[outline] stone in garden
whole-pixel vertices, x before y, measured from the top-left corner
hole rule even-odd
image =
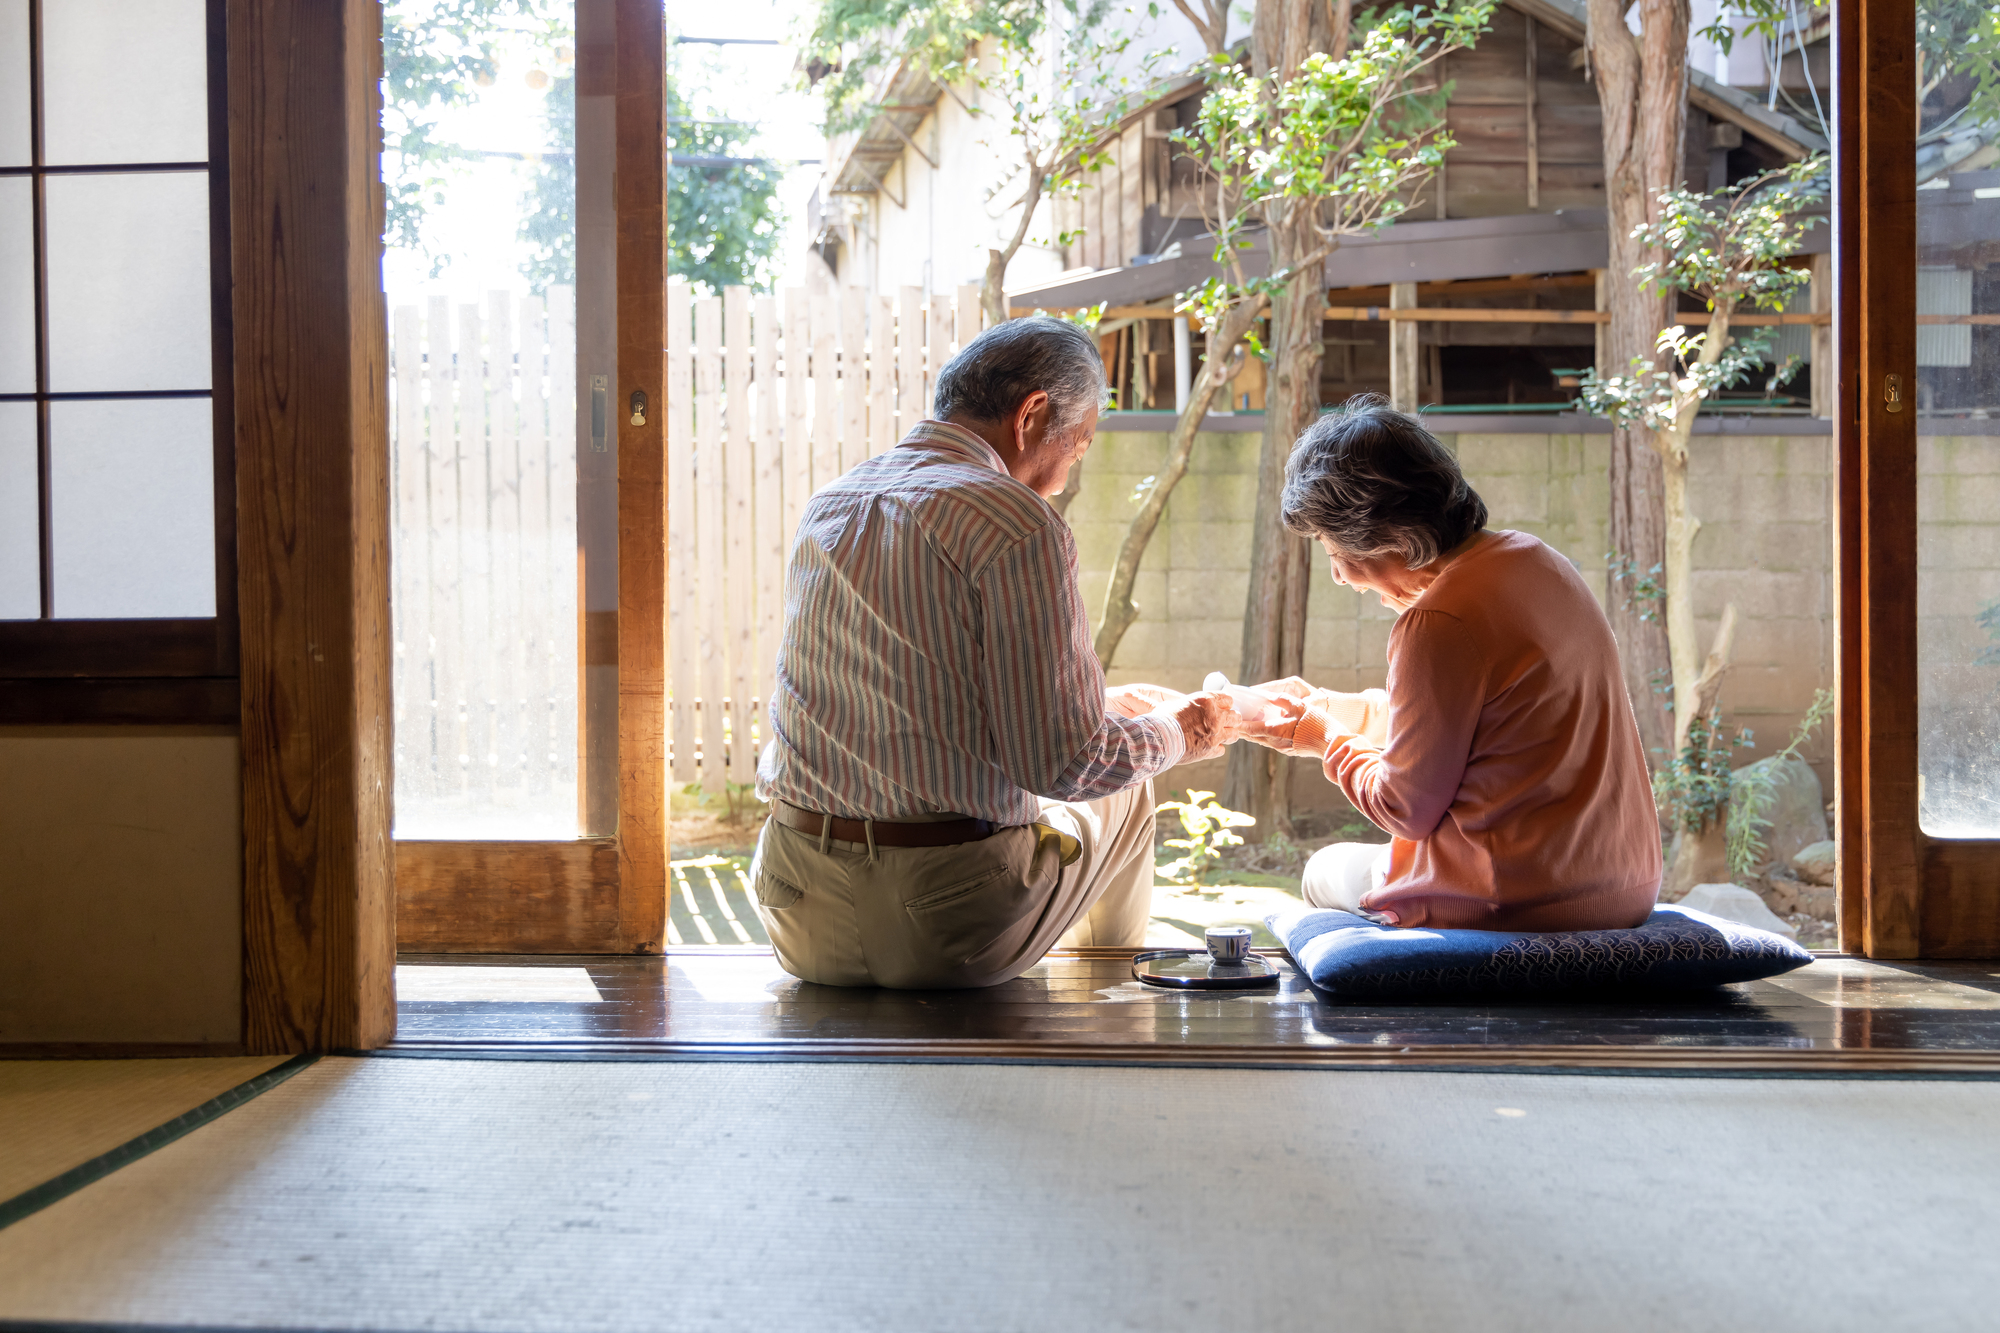
[[[1751,879],[1764,875],[1773,867],[1786,866],[1799,851],[1828,837],[1823,791],[1819,779],[1809,764],[1796,758],[1780,760],[1774,756],[1737,769],[1732,784],[1740,794],[1748,791],[1757,774],[1771,774],[1770,795],[1763,814],[1770,826],[1764,831],[1765,857],[1758,863],[1745,871]]]
[[[1791,867],[1799,879],[1813,885],[1829,886],[1833,884],[1837,865],[1837,842],[1830,839],[1809,844],[1790,858]]]
[[[1794,939],[1798,936],[1796,928],[1773,913],[1760,896],[1752,890],[1732,883],[1705,883],[1694,886],[1680,901],[1681,906],[1713,916]]]

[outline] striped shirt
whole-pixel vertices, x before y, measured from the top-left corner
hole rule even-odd
[[[951,811],[1011,826],[1035,822],[1041,797],[1084,801],[1121,791],[1181,761],[1185,738],[1169,717],[1110,715],[1077,581],[1076,549],[1070,530],[1045,500],[1008,474],[996,450],[962,427],[925,420],[898,447],[859,465],[817,493],[807,505],[789,558],[784,629],[770,714],[774,735],[760,761],[758,794],[819,813],[890,820]]]

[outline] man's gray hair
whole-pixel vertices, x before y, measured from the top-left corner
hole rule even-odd
[[[1425,567],[1486,526],[1487,507],[1466,481],[1452,453],[1411,415],[1394,410],[1380,394],[1353,396],[1339,409],[1321,418],[1302,434],[1288,460],[1280,513],[1287,528],[1300,535],[1327,540],[1338,552],[1358,560],[1399,554],[1411,569]]]
[[[1105,370],[1093,336],[1079,326],[1043,314],[1006,321],[979,334],[943,367],[936,383],[933,416],[939,420],[960,414],[982,422],[1007,421],[1029,395],[1038,390],[1048,392],[1051,403],[1051,431],[1061,438],[1079,430],[1091,407],[1101,407],[1106,397]]]

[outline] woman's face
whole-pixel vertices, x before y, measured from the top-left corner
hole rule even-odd
[[[1409,609],[1436,578],[1436,569],[1412,571],[1401,556],[1393,554],[1363,559],[1344,554],[1323,536],[1320,540],[1329,557],[1332,574],[1337,583],[1353,587],[1358,591],[1376,594],[1384,607],[1398,611]]]

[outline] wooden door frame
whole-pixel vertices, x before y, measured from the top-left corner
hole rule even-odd
[[[1914,0],[1834,0],[1836,341],[1840,373],[1836,413],[1839,634],[1836,789],[1841,947],[1872,958],[2000,957],[2000,840],[1938,840],[1923,833],[1918,819],[1918,442],[1915,404],[1917,232],[1915,158],[1918,123]],[[1890,376],[1900,379],[1902,403],[1891,402]]]
[[[666,121],[664,107],[665,35],[663,11],[656,0],[614,0],[616,31],[614,67],[617,371],[611,412],[617,424],[617,815],[615,836],[566,842],[395,842],[396,943],[411,950],[441,952],[656,953],[664,946],[668,889],[665,574]],[[628,408],[635,392],[644,392],[651,407],[636,425]],[[593,643],[586,657],[594,663],[603,654]]]
[[[244,859],[244,1050],[262,1053],[372,1048],[394,1039],[399,899],[421,947],[454,947],[452,902],[504,903],[507,935],[474,943],[539,951],[627,952],[657,950],[666,918],[664,547],[665,144],[663,11],[649,0],[617,0],[617,238],[620,402],[642,388],[657,407],[640,427],[619,412],[619,814],[616,837],[565,844],[393,844],[386,318],[381,285],[383,202],[380,169],[381,6],[378,0],[227,0],[232,313],[241,642]]]

